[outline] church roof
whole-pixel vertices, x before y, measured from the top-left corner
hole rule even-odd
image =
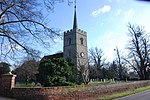
[[[50,55],[45,56],[41,59],[48,59],[59,58],[63,58],[63,51],[62,53],[58,53]]]

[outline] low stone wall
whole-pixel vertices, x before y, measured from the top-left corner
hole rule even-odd
[[[18,100],[91,100],[100,98],[101,96],[108,95],[113,93],[120,92],[124,91],[131,90],[141,87],[148,86],[150,85],[150,81],[137,81],[139,82],[122,83],[106,85],[95,85],[77,86],[73,86],[55,87],[50,87],[28,88],[13,88],[12,91],[12,96]]]

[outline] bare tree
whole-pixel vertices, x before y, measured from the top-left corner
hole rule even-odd
[[[99,49],[96,47],[94,48],[89,49],[89,54],[90,62],[95,68],[95,72],[97,73],[95,73],[98,79],[99,78],[102,76],[101,69],[103,65],[104,67],[104,63],[106,59],[105,57],[104,59],[104,54],[102,50],[103,49]]]
[[[9,58],[13,58],[13,59],[20,56],[22,54],[29,53],[27,54],[32,54],[32,50],[36,48],[34,47],[40,46],[45,47],[49,47],[49,46],[55,37],[60,36],[59,31],[47,26],[46,21],[44,21],[44,17],[45,18],[42,13],[42,11],[44,8],[45,7],[51,11],[54,9],[54,4],[58,3],[56,2],[61,2],[64,0],[41,0],[43,1],[35,0],[1,0],[0,3],[0,56],[1,54],[0,59]],[[44,6],[41,5],[43,4]]]
[[[31,59],[24,60],[23,62],[19,67],[14,70],[14,72],[17,76],[17,80],[18,82],[22,81],[26,82],[27,85],[29,81],[36,81],[36,75],[38,72],[39,63],[41,62],[37,61],[36,60],[31,58]]]
[[[117,64],[116,62],[118,69],[118,79],[120,80],[124,80],[127,76],[126,77],[127,73],[127,69],[129,68],[126,67],[126,63],[124,61],[125,56],[124,58],[123,56],[120,52],[117,46],[116,49],[113,50],[117,52],[116,53],[117,57],[116,60]]]
[[[80,74],[81,74],[83,83],[86,84],[90,83],[89,82],[89,74],[88,61],[84,60],[86,61],[81,61],[79,57],[78,60],[78,62],[77,69]]]
[[[124,60],[131,66],[129,67],[131,67],[137,72],[141,80],[142,79],[148,79],[149,77],[149,70],[150,54],[150,42],[149,40],[150,38],[148,34],[145,34],[145,32],[143,28],[142,27],[129,24],[128,24],[130,39],[129,44],[127,49],[129,50],[128,58]]]
[[[110,78],[119,79],[119,75],[118,64],[117,65],[115,61],[113,61],[113,62],[109,64],[109,69],[107,73],[108,73]]]

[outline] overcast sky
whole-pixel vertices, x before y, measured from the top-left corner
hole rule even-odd
[[[88,45],[88,49],[92,47],[96,47],[100,48],[104,51],[106,58],[107,56],[107,61],[112,61],[114,58],[115,52],[114,50],[117,46],[120,51],[124,52],[124,48],[126,47],[128,39],[127,35],[128,31],[127,25],[130,21],[131,24],[135,24],[146,27],[145,28],[146,32],[150,32],[150,3],[133,0],[77,0],[77,12],[78,28],[79,28],[87,32],[87,36],[88,42],[87,40]],[[51,20],[49,23],[50,26],[59,29],[63,32],[68,30],[72,28],[73,24],[73,19],[74,9],[73,4],[69,6],[65,3],[61,3],[56,5],[53,13],[50,13],[47,18]],[[56,43],[52,46],[51,51],[45,51],[43,55],[47,55],[55,53],[58,51],[63,51],[63,41],[59,39],[55,39]]]

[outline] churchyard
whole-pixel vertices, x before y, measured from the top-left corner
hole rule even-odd
[[[119,32],[126,28],[124,27],[119,27],[125,24],[124,21],[121,24],[117,16],[110,16],[117,19],[116,23],[109,24],[111,21],[107,24],[105,22],[105,28],[103,27],[94,28],[101,25],[95,26],[95,22],[88,27],[87,28],[89,29],[94,26],[93,32],[91,29],[91,34],[79,28],[78,26],[77,7],[76,0],[73,0],[74,8],[73,26],[71,29],[64,31],[63,35],[52,26],[53,24],[46,21],[48,17],[46,13],[53,12],[55,3],[61,1],[67,2],[63,0],[44,0],[43,4],[38,4],[40,0],[2,0],[0,3],[0,9],[1,13],[0,18],[0,23],[1,27],[0,32],[1,39],[0,52],[0,96],[12,98],[19,100],[99,100],[112,99],[116,98],[133,93],[139,92],[143,90],[150,89],[150,55],[150,43],[149,34],[139,25],[128,23],[127,27],[129,32],[128,33],[129,36],[127,41],[127,45],[124,49],[126,51],[123,55],[119,46],[121,38],[117,43],[116,41],[114,46],[110,49],[106,51],[110,57],[109,59],[113,57],[112,51],[116,55],[115,58],[107,61],[102,48],[100,47],[103,45],[111,48],[112,43],[107,44],[112,39],[117,40],[118,36],[122,35],[125,32]],[[114,37],[114,35],[108,39],[105,37],[106,40],[100,39],[96,39],[99,34],[104,34],[98,37],[103,37],[105,33],[109,30],[113,31],[115,27],[122,30],[115,32],[110,32],[111,34],[107,34],[108,36],[113,33],[120,33]],[[67,7],[66,10],[60,9],[61,14],[58,15],[58,19],[53,16],[56,20],[56,21],[61,18],[66,23],[57,23],[61,26],[68,27],[66,22],[68,19],[65,14]],[[59,41],[59,38],[62,39],[63,47],[61,52],[58,52],[56,47],[51,46],[52,42]],[[105,11],[101,8],[97,11],[92,12],[92,14],[97,15],[101,12],[108,12],[112,9],[109,5],[104,5]],[[54,48],[57,53],[49,55],[45,55],[46,49],[52,49]],[[88,37],[86,36],[90,36],[90,44],[96,44],[95,42],[99,43],[99,45],[95,45],[95,47],[88,48],[88,42],[87,44]],[[11,66],[10,62],[13,62],[14,68],[10,70]],[[84,21],[87,22],[83,24],[87,25],[90,20]],[[102,40],[102,45],[97,41]],[[82,19],[89,17],[84,15]],[[67,1],[68,5],[70,5],[70,0]],[[140,9],[144,8],[141,5]],[[41,58],[40,53],[43,53]],[[84,8],[86,8],[85,3],[84,4]],[[138,4],[132,4],[132,6]],[[65,17],[62,13],[62,11],[65,15]],[[97,31],[99,33],[96,35]],[[121,95],[117,93],[122,93]],[[123,11],[119,9],[121,12]],[[94,3],[98,4],[97,2]],[[104,29],[107,31],[102,30]]]

